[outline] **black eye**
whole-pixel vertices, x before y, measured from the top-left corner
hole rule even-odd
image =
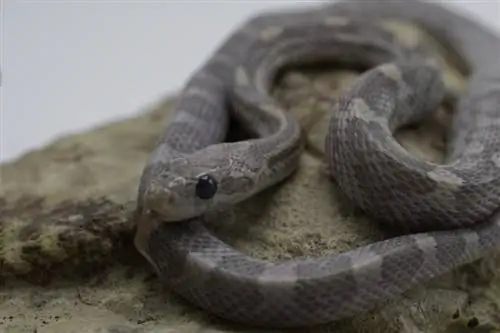
[[[217,182],[212,176],[207,174],[208,175],[203,175],[198,178],[198,182],[197,182],[195,191],[197,196],[201,199],[210,199],[214,196],[216,192],[218,187]]]

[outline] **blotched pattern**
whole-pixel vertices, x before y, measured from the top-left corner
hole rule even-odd
[[[226,39],[210,59],[194,73],[176,107],[176,115],[167,127],[143,172],[138,194],[138,229],[135,245],[157,270],[159,275],[173,290],[200,307],[222,317],[251,325],[281,327],[320,324],[372,309],[378,304],[407,290],[412,286],[476,259],[500,244],[500,213],[494,213],[500,205],[499,132],[500,78],[500,39],[468,19],[436,5],[412,0],[393,2],[377,0],[368,2],[343,2],[321,6],[305,11],[259,15],[249,20]],[[283,66],[329,59],[345,61],[370,67],[339,99],[334,108],[325,147],[330,173],[345,195],[374,218],[404,232],[402,236],[364,246],[345,253],[319,258],[272,263],[252,258],[231,248],[210,234],[203,226],[203,214],[209,210],[235,204],[288,177],[296,169],[300,150],[300,129],[296,121],[271,99],[268,92],[276,73]],[[415,21],[427,28],[437,37],[452,44],[469,65],[472,73],[468,90],[458,103],[447,163],[442,165],[420,160],[401,147],[392,135],[396,128],[427,117],[446,93],[437,63],[431,59],[424,45],[402,43],[375,22],[388,17]],[[220,184],[214,199],[202,200],[195,198],[193,187],[197,175],[211,172]],[[246,141],[223,143],[231,113],[256,137]]]

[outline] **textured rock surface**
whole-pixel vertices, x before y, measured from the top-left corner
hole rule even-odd
[[[136,252],[131,243],[134,225],[130,219],[140,172],[152,146],[168,117],[173,98],[167,98],[148,111],[134,118],[107,125],[87,132],[62,138],[42,149],[28,153],[17,161],[1,166],[0,215],[0,332],[100,332],[105,333],[186,332],[249,332],[254,331],[212,317],[177,298],[160,285],[144,260]],[[308,143],[298,173],[287,182],[233,209],[221,223],[211,226],[213,232],[230,244],[254,256],[269,259],[314,256],[343,251],[387,236],[364,216],[344,203],[334,184],[327,181],[322,160],[324,138],[332,98],[357,75],[356,71],[333,66],[329,68],[305,68],[288,71],[277,86],[275,96],[300,119]],[[406,293],[402,298],[381,306],[377,311],[307,331],[322,332],[500,332],[500,253],[494,253],[485,259],[457,270]],[[442,107],[428,123],[398,132],[397,137],[408,150],[422,157],[438,161],[442,158],[445,145],[445,130],[452,112]],[[409,43],[419,38],[434,42],[414,26],[385,22],[388,28],[395,29],[403,40]],[[458,92],[465,84],[449,55],[435,45],[449,65],[445,82]]]

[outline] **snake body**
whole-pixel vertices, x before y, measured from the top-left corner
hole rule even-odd
[[[249,325],[284,327],[321,324],[368,310],[419,283],[479,258],[500,243],[500,216],[495,212],[500,205],[500,38],[471,20],[438,5],[418,1],[376,2],[340,2],[293,12],[269,13],[251,18],[231,34],[205,63],[190,78],[176,104],[175,111],[145,166],[138,190],[136,246],[171,289],[198,306],[220,317]],[[331,176],[345,195],[373,218],[401,230],[402,235],[343,253],[318,258],[273,262],[252,258],[230,247],[208,232],[202,223],[205,212],[236,204],[285,179],[297,169],[301,148],[300,129],[297,121],[271,98],[268,92],[279,70],[287,65],[329,59],[361,63],[369,68],[340,97],[332,113],[326,144],[326,157]],[[416,22],[453,47],[469,66],[470,82],[466,92],[459,100],[451,133],[447,162],[442,165],[420,160],[401,147],[392,134],[397,128],[428,116],[447,93],[440,76],[440,68],[423,45],[404,45],[374,23],[377,19],[394,18]],[[254,136],[248,140],[225,142],[230,116],[234,116]]]

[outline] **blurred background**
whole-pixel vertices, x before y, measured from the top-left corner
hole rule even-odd
[[[74,0],[56,1],[0,0],[0,24],[1,42],[0,66],[2,70],[0,104],[0,162],[11,160],[30,149],[41,147],[59,136],[136,114],[162,98],[179,90],[192,71],[203,62],[234,26],[258,11],[291,6],[310,6],[314,1],[111,1],[80,1]],[[487,25],[500,33],[500,0],[480,1],[442,0],[446,4],[458,10],[472,13]]]

